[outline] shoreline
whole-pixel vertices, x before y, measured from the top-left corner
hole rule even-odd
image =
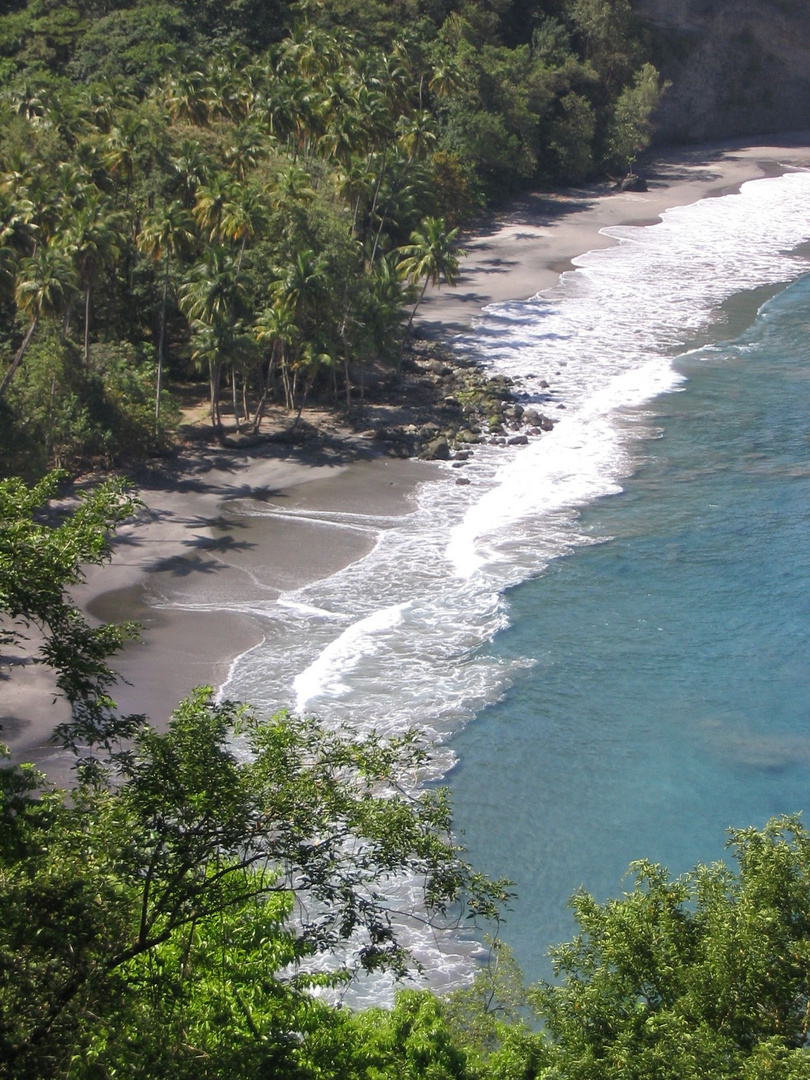
[[[354,435],[339,449],[298,449],[271,442],[249,450],[194,450],[131,475],[145,507],[134,521],[118,530],[111,564],[89,570],[86,581],[72,592],[76,601],[94,620],[141,621],[144,633],[111,663],[123,678],[113,692],[123,712],[145,712],[158,727],[164,727],[172,709],[196,684],[223,685],[236,659],[262,641],[263,605],[307,582],[325,578],[362,557],[375,543],[374,519],[407,515],[415,489],[440,471],[432,463],[386,457],[366,439]],[[444,341],[469,328],[486,304],[526,298],[553,287],[578,255],[617,242],[600,231],[608,226],[654,224],[666,209],[739,190],[743,182],[810,166],[810,133],[800,133],[758,144],[745,142],[659,153],[641,171],[650,184],[648,193],[615,193],[607,185],[551,195],[525,195],[462,242],[467,251],[456,290],[430,288],[415,322],[416,333]],[[0,673],[13,675],[4,681],[0,722],[15,761],[32,760],[59,784],[66,781],[71,761],[47,742],[54,725],[63,719],[64,703],[53,704],[53,688],[44,669],[1,658]]]
[[[600,231],[607,227],[657,224],[663,211],[705,199],[736,193],[745,182],[810,167],[810,131],[763,137],[763,141],[739,140],[691,148],[660,149],[638,167],[648,184],[648,192],[614,192],[610,184],[571,189],[563,193],[536,193],[516,199],[508,208],[494,214],[488,226],[461,239],[466,252],[455,289],[429,287],[415,323],[424,333],[441,338],[468,330],[477,310],[493,303],[524,300],[554,287],[562,273],[576,268],[573,260],[589,251],[608,247],[618,242]]]

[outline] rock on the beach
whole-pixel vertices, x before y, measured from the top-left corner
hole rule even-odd
[[[435,359],[430,362],[429,368],[432,373],[443,377],[453,374],[453,368],[446,363]]]
[[[630,174],[614,185],[614,191],[621,192],[646,192],[648,188],[646,181],[641,177],[635,174]]]
[[[527,434],[520,434],[508,438],[507,443],[510,446],[527,445],[529,441]]]
[[[425,448],[422,453],[423,457],[429,460],[450,460],[450,447],[448,441],[443,438],[431,441]]]

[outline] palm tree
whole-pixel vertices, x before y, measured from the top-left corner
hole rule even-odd
[[[214,242],[222,239],[221,226],[222,217],[226,204],[233,199],[234,180],[227,176],[220,173],[212,177],[204,184],[197,187],[195,204],[193,212],[196,221],[200,229],[207,232],[209,241]]]
[[[97,273],[101,267],[114,263],[119,253],[120,219],[113,210],[110,201],[96,191],[88,197],[84,206],[77,210],[67,224],[66,233],[68,247],[72,254],[77,271],[85,292],[84,345],[84,363],[89,366],[89,340],[91,296]]]
[[[208,119],[208,107],[206,99],[206,76],[202,70],[181,70],[167,80],[163,93],[163,100],[172,121],[182,121],[197,125],[204,125]]]
[[[95,85],[83,88],[81,99],[81,107],[88,124],[96,131],[105,134],[109,133],[112,126],[115,107],[115,94],[110,86]]]
[[[296,326],[304,330],[309,314],[313,312],[318,301],[325,295],[328,284],[326,261],[321,257],[317,257],[310,248],[296,253],[295,258],[288,266],[275,269],[276,280],[270,288],[276,299],[291,305],[292,317]],[[292,387],[288,387],[285,382],[288,409],[294,407],[297,376],[297,368],[293,373]]]
[[[138,237],[138,247],[144,254],[158,262],[163,261],[164,276],[161,306],[155,408],[155,423],[159,426],[162,384],[162,374],[165,358],[165,337],[167,304],[170,275],[170,262],[172,257],[177,258],[193,245],[195,237],[191,215],[179,200],[175,200],[169,206],[155,211],[144,222]]]
[[[0,384],[0,398],[2,398],[22,360],[41,317],[54,314],[64,305],[76,283],[76,275],[69,255],[56,244],[40,245],[34,255],[21,260],[16,280],[15,295],[18,310],[29,317],[30,322],[20,347]]]
[[[261,132],[255,122],[247,121],[235,129],[230,145],[226,147],[224,155],[228,166],[238,181],[244,181],[249,171],[253,169],[261,159],[267,156],[273,137]]]
[[[15,112],[35,125],[44,117],[46,111],[45,98],[45,89],[41,84],[25,81],[20,87],[11,93],[11,102]]]
[[[60,207],[66,214],[78,210],[86,204],[93,191],[92,181],[89,173],[83,166],[70,163],[62,162],[56,171],[54,179],[54,191]]]
[[[123,115],[119,122],[110,132],[105,141],[105,163],[112,174],[122,177],[126,185],[126,200],[128,204],[134,178],[138,165],[138,153],[143,135],[147,129],[146,121],[135,111]]]
[[[293,302],[296,321],[300,324],[316,301],[323,295],[327,285],[326,264],[322,257],[318,258],[310,248],[297,252],[292,262],[286,268],[276,269],[277,278],[272,287],[274,294],[289,297]]]
[[[196,140],[185,139],[180,143],[178,156],[171,158],[171,167],[173,174],[173,187],[181,189],[185,206],[190,206],[195,202],[197,188],[206,183],[210,172],[211,162],[204,152],[201,143]]]
[[[226,176],[218,175],[209,184],[198,188],[194,213],[199,226],[207,230],[211,241],[239,243],[239,253],[234,266],[233,285],[237,284],[241,271],[244,254],[248,241],[258,232],[264,213],[264,207],[257,191]],[[233,363],[231,369],[234,416],[238,429],[239,425],[239,410],[237,384],[237,365]],[[232,312],[232,321],[235,321],[236,313]]]
[[[369,174],[367,164],[364,158],[354,155],[333,171],[333,179],[338,195],[348,202],[351,214],[351,234],[355,236],[361,205],[369,199],[374,184],[373,177]]]
[[[404,349],[417,309],[423,298],[428,284],[440,285],[442,281],[452,286],[457,280],[459,269],[459,258],[467,254],[461,249],[453,249],[453,243],[459,231],[457,227],[447,233],[444,218],[425,217],[422,222],[422,230],[411,232],[410,244],[399,249],[400,259],[397,266],[397,272],[400,278],[409,281],[414,287],[422,279],[423,284],[410,315],[402,340],[399,356],[398,371]]]
[[[0,184],[0,243],[3,251],[12,250],[18,254],[31,254],[35,251],[38,232],[36,221],[36,206],[23,194],[15,196],[6,192],[4,184]]]
[[[437,139],[433,118],[429,112],[423,111],[400,117],[396,124],[397,144],[408,155],[392,184],[380,216],[380,220],[369,262],[373,268],[380,240],[387,217],[397,196],[403,192],[406,176],[414,160],[423,158],[431,147],[435,146]]]
[[[235,270],[235,261],[227,248],[221,245],[210,245],[203,259],[192,268],[180,289],[181,307],[191,322],[197,344],[194,355],[207,362],[209,368],[212,424],[218,437],[222,439],[222,426],[219,401],[219,390],[223,360],[237,328],[235,317],[240,298],[239,284]]]
[[[78,97],[72,89],[63,89],[58,92],[53,91],[47,92],[46,105],[46,110],[43,122],[53,129],[66,144],[71,147],[75,146],[79,134],[87,125],[80,109]]]
[[[219,237],[239,245],[240,251],[237,264],[237,276],[241,269],[242,258],[247,244],[261,229],[265,214],[264,202],[256,188],[236,182],[226,190],[226,198],[221,207],[218,226]]]
[[[289,412],[293,406],[286,347],[292,345],[299,333],[294,317],[294,302],[291,296],[278,296],[261,314],[254,328],[257,340],[271,342],[270,356],[260,399],[256,409],[253,424],[254,432],[258,431],[264,411],[267,397],[277,362],[280,366],[285,394],[285,403]]]

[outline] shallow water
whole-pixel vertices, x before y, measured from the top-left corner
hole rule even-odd
[[[555,563],[542,578],[514,589],[507,600],[511,628],[494,639],[494,656],[534,656],[534,667],[453,743],[460,761],[452,777],[457,819],[477,866],[514,877],[519,897],[503,931],[530,977],[549,976],[546,947],[569,938],[574,927],[565,900],[580,884],[601,898],[618,894],[630,859],[645,857],[667,864],[674,874],[722,856],[727,826],[762,825],[770,815],[803,810],[810,794],[810,574],[810,458],[807,419],[810,408],[810,278],[805,278],[767,304],[754,325],[736,343],[707,348],[677,362],[688,378],[683,392],[657,400],[654,421],[662,436],[644,448],[645,460],[619,493],[584,510],[580,524],[587,535],[612,538]]]
[[[422,488],[417,509],[404,519],[325,513],[323,527],[367,530],[376,540],[369,555],[331,577],[284,594],[278,600],[238,606],[262,618],[266,640],[237,661],[223,691],[271,711],[282,705],[317,713],[324,721],[395,733],[417,724],[436,745],[434,779],[451,770],[459,820],[478,866],[517,878],[520,898],[505,932],[530,976],[542,974],[546,945],[570,933],[564,899],[580,881],[598,893],[615,892],[627,860],[641,854],[665,860],[676,870],[722,851],[722,827],[759,820],[778,809],[796,809],[808,790],[803,743],[807,597],[801,535],[807,504],[803,331],[810,316],[803,282],[772,300],[755,329],[737,345],[679,356],[688,346],[721,337],[724,318],[735,333],[753,317],[750,301],[801,277],[808,263],[792,251],[809,237],[810,173],[745,184],[741,193],[669,211],[658,226],[609,229],[618,245],[583,256],[553,291],[532,300],[494,306],[457,345],[493,370],[520,378],[527,400],[557,422],[553,431],[520,448],[478,447],[464,487],[455,486],[456,470]],[[455,985],[473,971],[470,949],[414,934],[413,944],[437,986]],[[787,375],[781,335],[793,340],[798,358]],[[247,515],[277,511],[260,504],[234,508]],[[789,331],[779,327],[785,305],[796,315]]]

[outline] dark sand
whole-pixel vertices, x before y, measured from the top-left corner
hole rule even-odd
[[[164,726],[174,705],[196,685],[221,685],[236,657],[262,640],[261,618],[227,607],[257,605],[299,585],[323,578],[363,556],[374,542],[373,518],[408,513],[416,486],[437,474],[437,465],[381,458],[365,462],[291,450],[272,444],[260,450],[195,452],[134,478],[145,507],[136,521],[120,529],[110,566],[89,569],[86,583],[74,591],[77,600],[94,619],[137,619],[143,626],[141,641],[128,646],[114,664],[125,680],[117,689],[117,700],[124,711],[146,713],[159,726]],[[608,225],[653,223],[665,209],[735,190],[745,181],[810,165],[810,133],[797,133],[759,145],[738,143],[665,153],[643,170],[651,189],[645,193],[613,193],[608,187],[524,197],[463,243],[468,253],[457,289],[430,289],[416,323],[423,333],[447,337],[468,327],[486,304],[526,298],[553,286],[577,255],[615,242],[599,232]],[[0,723],[15,760],[33,760],[58,780],[65,775],[66,763],[47,743],[54,725],[65,717],[65,703],[55,700],[49,673],[19,655],[0,657]]]

